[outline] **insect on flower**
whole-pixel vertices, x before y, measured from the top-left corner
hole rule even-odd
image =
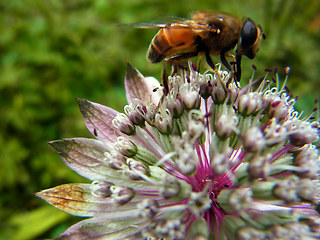
[[[320,233],[319,197],[320,193],[319,181],[320,161],[318,144],[320,137],[320,123],[309,118],[300,119],[301,115],[294,108],[295,100],[287,92],[285,85],[281,85],[277,73],[274,83],[265,76],[257,88],[251,78],[249,85],[242,88],[233,81],[240,76],[240,61],[242,54],[252,59],[257,51],[261,30],[249,19],[242,22],[228,15],[200,12],[193,16],[193,20],[179,21],[162,26],[150,45],[148,58],[153,62],[165,61],[172,64],[203,53],[215,73],[200,73],[189,60],[188,68],[167,77],[167,93],[162,95],[153,90],[160,88],[160,83],[154,78],[144,76],[129,63],[124,83],[128,102],[122,114],[108,107],[82,99],[77,99],[85,124],[96,139],[70,138],[52,141],[50,145],[58,152],[67,166],[93,182],[64,184],[35,194],[52,205],[70,214],[89,218],[75,224],[62,233],[56,240],[92,239],[99,240],[148,240],[155,239],[172,240],[217,239],[223,240],[278,239],[319,239]],[[234,75],[215,67],[211,59],[210,54],[219,54],[223,64],[230,67]],[[227,52],[237,45],[236,65],[231,65],[226,61]],[[285,71],[287,82],[288,67]]]
[[[241,75],[241,58],[243,54],[252,60],[255,56],[259,47],[260,38],[266,38],[260,26],[257,26],[252,20],[248,18],[243,21],[230,15],[226,14],[208,11],[200,11],[193,14],[191,19],[181,19],[169,22],[161,23],[136,24],[138,28],[161,28],[151,41],[147,55],[148,60],[152,63],[158,63],[164,61],[173,64],[200,55],[204,55],[209,66],[216,72],[216,67],[209,55],[219,55],[222,63],[233,75],[236,81],[240,81]],[[226,60],[226,56],[232,57],[233,61],[236,65],[236,69]],[[237,44],[236,56],[227,53],[233,49]]]

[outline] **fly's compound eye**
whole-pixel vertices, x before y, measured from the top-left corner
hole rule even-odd
[[[244,23],[241,30],[241,44],[244,49],[248,48],[254,44],[258,37],[258,33],[256,25],[249,19],[247,19]]]

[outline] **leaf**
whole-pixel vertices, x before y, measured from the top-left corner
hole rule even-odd
[[[37,239],[36,237],[42,234],[56,225],[66,219],[70,216],[49,206],[44,206],[29,212],[26,212],[14,215],[7,222],[14,227],[14,232],[15,233],[11,232],[10,236],[4,237],[4,239],[21,240],[33,239]]]

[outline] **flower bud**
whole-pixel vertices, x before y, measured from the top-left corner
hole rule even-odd
[[[112,193],[111,197],[115,203],[121,204],[119,205],[125,204],[131,201],[131,200],[135,195],[135,191],[132,189],[127,187],[121,186],[112,185],[111,187],[110,185],[110,192]]]
[[[257,92],[251,92],[244,94],[239,97],[238,107],[239,111],[242,115],[249,115],[254,114],[259,111],[262,107],[262,94]]]
[[[218,85],[214,86],[212,93],[212,100],[213,100],[215,104],[223,104],[227,98],[227,94],[225,90],[221,84],[216,84]]]
[[[289,111],[289,107],[287,103],[279,98],[277,98],[270,102],[270,104],[268,110],[268,114],[270,118],[274,118],[283,119],[287,117],[290,113]]]
[[[151,234],[156,236],[160,239],[175,239],[180,240],[184,239],[186,228],[185,223],[184,223],[179,219],[175,218],[169,219],[162,218],[160,219],[156,219],[151,222],[150,226],[154,225],[155,223],[154,230],[154,234]]]
[[[176,163],[177,168],[184,174],[186,175],[190,175],[194,174],[197,168],[198,163],[198,159],[194,152],[191,143],[190,146],[185,146],[185,148],[178,151]]]
[[[101,197],[103,198],[110,197],[112,193],[110,190],[111,183],[104,181],[99,181],[97,180],[92,182],[92,195],[96,197]]]
[[[251,193],[250,189],[245,188],[241,189],[242,188],[238,188],[236,189],[226,189],[222,190],[218,196],[218,200],[219,204],[225,211],[230,212],[236,211],[240,211],[249,207],[251,203],[252,199],[251,198]]]
[[[113,150],[114,151],[106,152],[104,153],[105,157],[105,160],[109,165],[112,169],[118,170],[123,169],[123,167],[125,163],[125,157],[117,151]]]
[[[228,99],[226,103],[226,104],[231,105],[233,105],[238,97],[239,93],[239,89],[236,87],[231,87],[230,84],[227,90],[228,94]]]
[[[184,105],[188,110],[193,109],[197,109],[200,107],[200,103],[201,101],[199,93],[197,90],[197,89],[191,87],[187,84],[186,84],[181,87],[181,92],[180,97],[181,95],[181,100]]]
[[[244,240],[261,239],[267,239],[267,236],[265,232],[259,229],[257,229],[251,226],[247,226],[240,228],[237,232],[237,237],[236,239],[240,240]]]
[[[275,118],[271,118],[268,123],[263,130],[264,137],[266,141],[267,146],[273,146],[280,143],[284,142],[287,138],[288,134],[286,127],[282,124],[278,123],[278,120]]]
[[[248,172],[250,176],[251,179],[267,178],[270,174],[271,170],[270,163],[272,155],[266,156],[261,156],[257,154],[258,155],[254,155],[250,160],[248,167]]]
[[[167,176],[163,179],[163,184],[160,190],[162,196],[166,199],[176,196],[179,194],[181,188],[180,184],[177,179],[169,175],[165,175]]]
[[[290,178],[282,180],[274,186],[274,193],[276,197],[285,201],[286,203],[295,204],[299,203],[299,198],[297,194],[296,187],[298,180],[294,178]]]
[[[233,151],[233,149],[229,147],[222,153],[220,153],[216,151],[213,152],[210,158],[211,162],[211,169],[215,175],[219,176],[223,174],[228,174],[232,165],[232,162],[230,161],[230,157]]]
[[[166,105],[167,109],[171,112],[174,118],[178,118],[182,116],[183,113],[185,108],[180,99],[180,95],[178,93],[175,98],[171,95],[167,97],[167,101]]]
[[[207,83],[200,85],[200,89],[199,92],[202,98],[206,99],[210,96],[211,96],[213,90],[213,86],[211,82],[209,80]]]
[[[136,110],[136,106],[135,106],[132,104],[128,105],[127,104],[124,108],[124,110],[126,114],[133,124],[138,126],[142,128],[145,127],[145,120],[143,116],[140,112]]]
[[[160,110],[155,116],[155,122],[154,124],[160,132],[161,133],[167,135],[171,133],[173,129],[173,121],[172,116],[169,110],[167,109],[160,109]]]
[[[140,180],[142,175],[149,175],[149,171],[147,167],[142,163],[141,162],[131,158],[128,158],[127,161],[126,161],[129,168],[129,169],[128,173],[130,178],[133,180]]]
[[[297,185],[297,193],[298,195],[301,199],[316,203],[319,199],[318,198],[317,190],[318,186],[317,187],[318,181],[316,180],[304,179],[300,179],[300,180]]]
[[[301,147],[307,144],[318,141],[319,137],[319,134],[317,129],[312,127],[311,123],[297,119],[293,119],[293,120],[287,122],[286,124],[287,130],[289,134],[290,143],[295,146]]]
[[[262,150],[266,147],[266,141],[263,134],[259,128],[255,127],[247,130],[244,134],[242,138],[243,145],[246,151],[251,152],[258,152]]]
[[[236,131],[237,133],[237,128],[238,118],[230,112],[229,114],[223,114],[217,117],[216,122],[215,120],[214,126],[216,133],[219,137],[219,138],[224,139],[230,138]]]
[[[157,108],[157,106],[151,103],[148,104],[144,106],[137,106],[137,111],[139,111],[142,115],[147,123],[152,126],[154,125],[154,121]]]
[[[294,158],[294,165],[298,167],[299,167],[300,171],[294,171],[296,175],[297,175],[303,178],[316,179],[319,177],[319,170],[318,168],[320,159],[319,158],[317,149],[313,148],[301,148],[303,149],[299,152],[297,154]]]
[[[113,120],[112,122],[114,126],[118,128],[121,132],[127,135],[134,135],[135,133],[135,127],[131,121],[127,116],[128,115],[122,114],[124,113],[119,113]]]
[[[118,137],[117,141],[114,144],[114,148],[123,155],[127,157],[132,157],[136,155],[138,150],[136,145],[131,141],[123,137]]]
[[[188,114],[187,131],[191,139],[196,139],[200,138],[203,134],[205,130],[205,119],[201,112],[202,111],[195,110],[191,110]]]
[[[139,217],[146,218],[151,218],[155,216],[159,211],[159,205],[157,201],[153,199],[144,199],[142,202],[137,205],[138,209],[140,210],[139,215]]]

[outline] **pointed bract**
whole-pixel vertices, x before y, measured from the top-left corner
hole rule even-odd
[[[120,175],[118,171],[110,167],[105,157],[105,152],[107,152],[111,149],[107,145],[100,141],[94,139],[80,138],[72,138],[66,139],[53,141],[49,143],[59,154],[62,158],[67,166],[77,172],[78,174],[91,180],[105,180],[111,182],[115,184],[120,185],[131,187],[135,187],[137,189],[146,189],[151,185],[143,181],[132,181],[129,176],[124,174]]]
[[[127,218],[131,216],[133,217],[137,207],[136,201],[132,201],[124,205],[119,204],[113,201],[113,199],[109,196],[104,197],[100,196],[95,196],[93,193],[95,187],[91,184],[66,184],[55,187],[34,194],[43,199],[55,207],[68,213],[73,215],[85,217],[90,217],[103,215],[106,220],[109,217],[111,220],[114,216],[114,214],[123,215]],[[138,198],[137,201],[141,201]]]
[[[96,217],[98,218],[93,218],[82,221],[72,226],[63,233],[57,240],[69,240],[73,239],[90,240],[94,239],[95,240],[101,240],[130,239],[142,239],[140,238],[129,238],[127,237],[135,233],[136,233],[139,225],[146,225],[145,221],[140,223],[138,219],[121,219],[117,220],[115,219],[111,220],[107,220],[102,217]]]
[[[118,113],[118,112],[108,107],[95,103],[89,101],[84,99],[76,99],[83,117],[85,123],[90,132],[98,139],[107,142],[114,142],[118,136],[123,135],[111,122]]]
[[[157,104],[158,103],[161,96],[161,92],[159,95],[160,90],[156,91],[155,90],[159,89],[160,85],[158,81],[155,78],[151,77],[145,77],[135,68],[130,64],[128,62],[127,67],[127,72],[125,78],[125,87],[126,91],[127,101],[129,104],[133,102],[135,100],[133,99],[138,99],[142,101],[142,102],[151,103]]]
[[[104,158],[105,158],[104,153],[109,151],[108,147],[100,141],[94,139],[78,138],[72,138],[66,139],[53,141],[49,143],[59,154],[68,166],[79,174],[91,180],[96,180],[105,179],[106,175],[105,174],[109,169],[106,165]]]

